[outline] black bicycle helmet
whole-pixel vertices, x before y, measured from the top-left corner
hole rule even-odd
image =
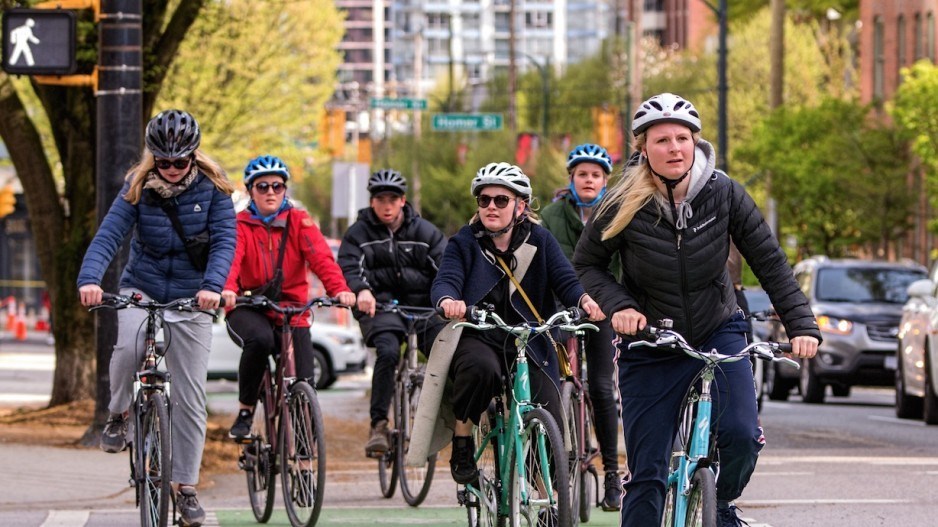
[[[158,114],[149,121],[146,129],[145,140],[146,146],[155,157],[166,159],[177,159],[189,156],[199,147],[201,136],[199,125],[193,116],[187,112],[179,110],[166,110]]]
[[[381,169],[370,176],[367,185],[367,189],[372,196],[382,192],[393,192],[402,195],[406,193],[407,187],[407,182],[398,171],[391,169]]]

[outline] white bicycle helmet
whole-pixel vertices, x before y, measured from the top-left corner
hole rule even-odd
[[[477,196],[483,187],[493,185],[503,186],[511,190],[516,194],[525,199],[530,199],[532,194],[530,179],[525,175],[520,167],[504,162],[490,163],[479,169],[472,181],[471,186],[471,192],[473,196]]]
[[[632,123],[633,134],[637,136],[645,131],[654,124],[665,123],[675,123],[684,125],[696,133],[701,131],[701,121],[698,112],[690,102],[679,96],[671,93],[663,93],[651,97],[640,105],[639,109],[635,112]]]

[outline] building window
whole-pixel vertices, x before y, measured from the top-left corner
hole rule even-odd
[[[649,11],[664,12],[664,0],[644,0],[644,10]]]
[[[874,21],[873,36],[874,40],[873,45],[873,98],[881,101],[884,97],[884,25],[881,17],[876,17]]]
[[[920,14],[916,14],[914,18],[914,60],[916,61],[920,59],[924,56],[923,50],[924,46],[923,39],[922,22]]]
[[[432,13],[427,15],[427,19],[428,29],[435,30],[449,30],[450,24],[449,15],[437,13]]]
[[[933,13],[929,12],[926,17],[926,48],[923,55],[927,56],[934,64],[935,58],[935,31],[934,22],[935,24]]]
[[[907,57],[907,44],[906,25],[904,16],[900,15],[897,19],[897,70],[899,70],[906,65]]]
[[[495,19],[494,21],[495,31],[502,32],[510,32],[510,21],[508,13],[495,13]]]
[[[552,27],[552,13],[543,11],[534,11],[525,13],[525,24],[527,28],[540,28],[544,29]]]

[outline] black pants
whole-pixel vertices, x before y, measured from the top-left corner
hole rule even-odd
[[[599,444],[604,471],[617,471],[619,467],[617,449],[619,414],[616,396],[614,365],[614,357],[616,349],[613,343],[615,336],[609,321],[595,323],[600,332],[587,331],[585,353],[587,365],[587,375],[589,396],[593,406],[593,416],[596,436]]]
[[[370,410],[371,426],[375,425],[378,421],[387,419],[389,406],[393,397],[395,380],[395,371],[401,356],[401,345],[407,337],[398,331],[390,330],[377,332],[371,335],[371,343],[376,349],[376,358],[373,372]],[[429,321],[417,323],[418,348],[425,356],[429,356],[431,347],[437,335],[446,324],[437,318]]]
[[[268,355],[279,355],[281,344],[280,328],[275,327],[271,319],[259,310],[242,307],[231,311],[226,318],[229,333],[234,341],[243,348],[239,366],[239,400],[242,404],[253,407],[257,401],[257,393],[265,370],[268,366]],[[294,359],[298,378],[312,379],[314,372],[313,348],[310,335],[310,327],[295,327],[293,336]]]
[[[470,332],[464,332],[455,350],[449,373],[454,383],[453,409],[456,419],[478,424],[482,412],[487,410],[492,399],[503,392],[504,380],[509,372],[509,368],[513,368],[516,351],[511,344],[505,350]],[[532,360],[528,360],[532,398],[532,402],[541,404],[549,411],[558,425],[563,422],[559,389],[556,382]],[[506,342],[513,343],[513,338]]]

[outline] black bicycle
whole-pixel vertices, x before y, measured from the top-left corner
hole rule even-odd
[[[145,527],[166,527],[169,519],[169,503],[173,502],[172,524],[177,523],[175,505],[171,488],[172,468],[170,373],[158,369],[168,348],[157,344],[156,335],[165,311],[181,311],[206,313],[215,318],[215,312],[200,310],[195,298],[182,298],[166,303],[160,303],[150,300],[145,301],[138,292],[128,296],[103,293],[103,304],[91,307],[90,311],[107,308],[116,310],[130,307],[144,310],[146,314],[144,346],[145,352],[140,366],[133,379],[133,403],[131,409],[133,420],[133,439],[129,445],[131,477],[130,482],[136,493],[136,503],[141,513],[141,525]]]
[[[380,312],[392,312],[400,315],[407,328],[407,339],[395,373],[395,388],[390,421],[393,427],[390,431],[390,448],[378,458],[379,478],[382,494],[386,498],[392,498],[399,478],[402,495],[408,504],[415,507],[420,505],[427,496],[432,482],[436,460],[436,454],[431,455],[423,467],[408,467],[405,461],[408,451],[419,399],[422,390],[425,372],[425,363],[420,362],[418,354],[418,335],[421,321],[426,327],[432,319],[443,312],[437,308],[405,306],[393,302],[377,304],[376,310]],[[426,342],[424,346],[429,346],[433,343]]]

